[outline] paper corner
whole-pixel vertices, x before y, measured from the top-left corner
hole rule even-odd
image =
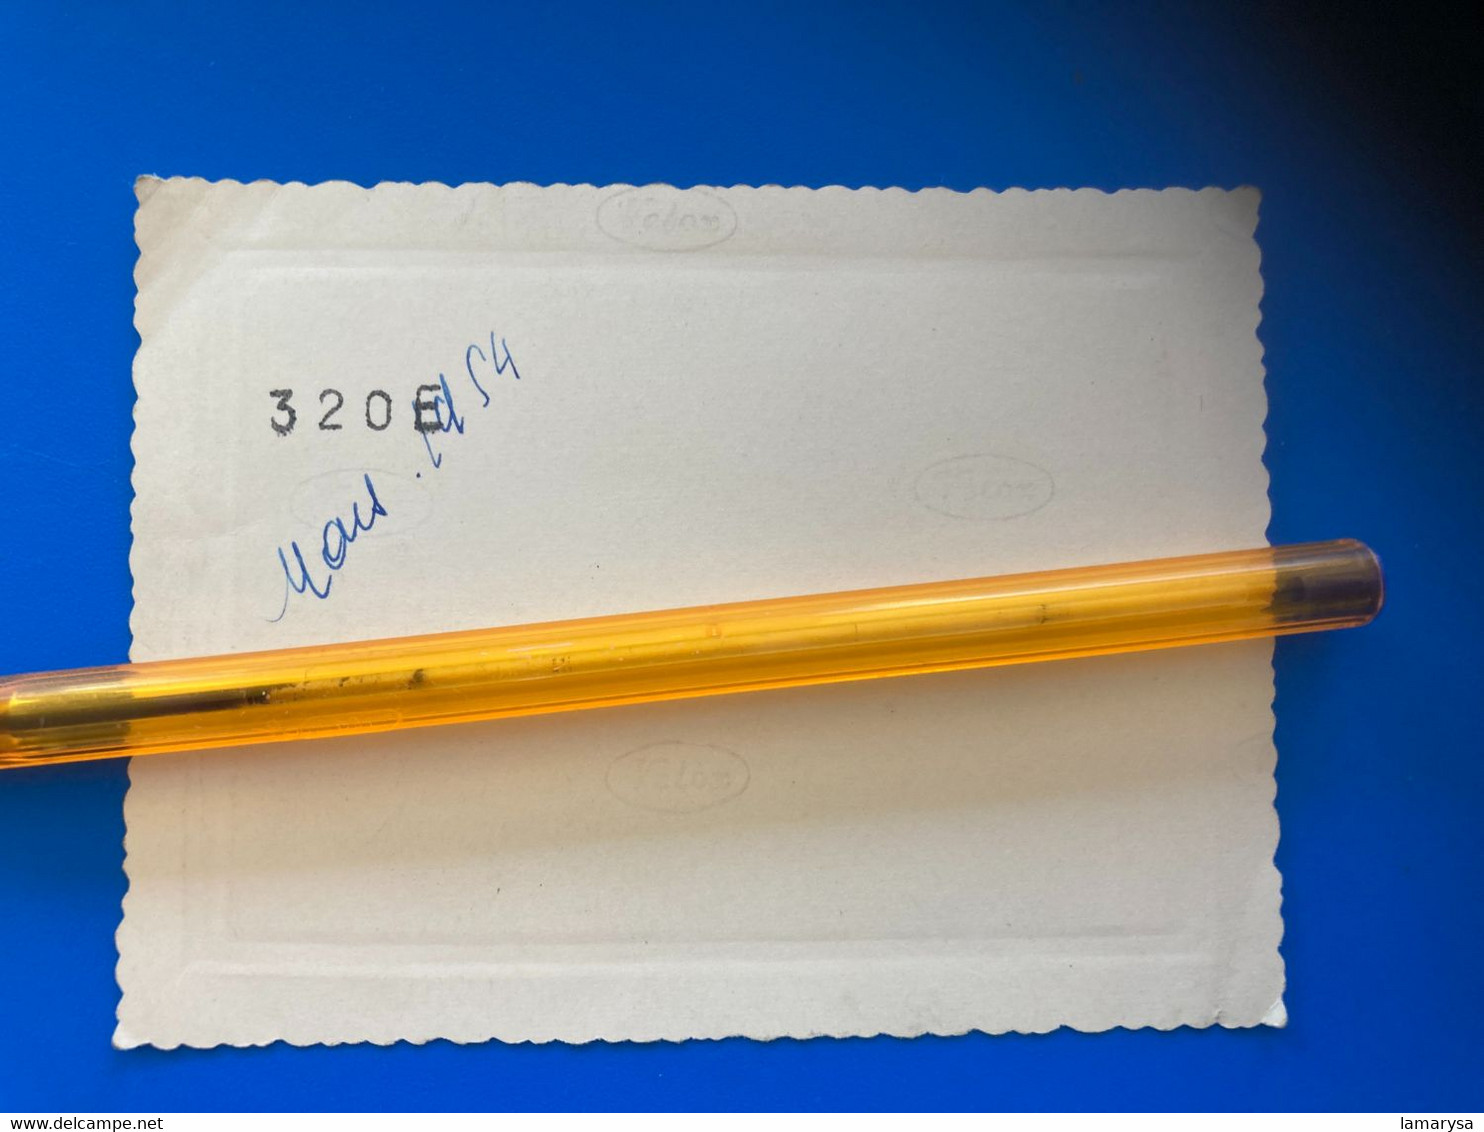
[[[1288,1013],[1281,994],[1271,1005],[1259,1021],[1260,1025],[1281,1029],[1286,1027],[1288,1023]]]

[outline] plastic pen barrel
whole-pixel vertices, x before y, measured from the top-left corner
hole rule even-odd
[[[1365,624],[1382,605],[1382,575],[1375,554],[1355,541],[1337,541],[1015,575],[901,586],[397,639],[26,675],[0,682],[0,766],[9,767],[350,734],[677,698],[1205,643]]]

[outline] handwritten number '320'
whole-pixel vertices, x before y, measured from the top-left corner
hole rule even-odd
[[[278,436],[287,436],[293,431],[298,421],[298,412],[292,403],[293,389],[269,390],[269,396],[275,400],[274,412],[270,419],[271,428]],[[366,426],[373,431],[385,431],[391,423],[393,399],[385,390],[374,389],[365,397],[364,416]],[[324,410],[317,427],[325,432],[339,430],[344,426],[332,419],[344,406],[345,398],[339,390],[328,387],[319,393],[319,402]]]

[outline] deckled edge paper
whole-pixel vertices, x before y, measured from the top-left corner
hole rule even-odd
[[[117,936],[121,955],[119,981],[125,997],[120,1006],[120,1027],[115,1037],[116,1045],[129,1046],[155,1041],[154,1036],[132,1034],[125,1021],[129,993],[128,954],[130,950],[144,945],[144,937],[139,935],[141,918],[152,914],[150,907],[143,904],[130,875],[131,885],[124,901],[124,919]],[[496,1037],[519,1040],[520,1035],[513,1035],[503,1029],[498,1020],[490,1019],[488,1028],[472,1032],[466,1029],[429,1033],[388,1035],[381,1031],[356,1038],[346,1038],[342,1032],[333,1030],[328,1036],[307,1037],[301,1032],[279,1034],[275,1037],[228,1043],[233,1044],[260,1044],[280,1038],[296,1044],[335,1043],[344,1040],[363,1040],[382,1042],[402,1039],[420,1041],[443,1037],[458,1041],[476,1041]],[[885,1033],[909,1036],[926,1033],[960,1033],[975,1027],[924,1023],[903,1027],[866,1028],[858,1030],[847,1027],[823,1031],[784,1027],[772,1032],[762,1033],[750,1028],[744,1031],[759,1036],[811,1036],[822,1031],[839,1035]],[[1091,1012],[1068,1018],[1060,1024],[1088,1030],[1108,1029],[1125,1023],[1106,1019],[1112,1016],[1126,1017],[1140,1013],[1138,1007],[1124,1004],[1119,1015],[1118,1007],[1102,1013],[1103,1021],[1094,1021]],[[1182,1024],[1197,1026],[1214,1025],[1251,1025],[1251,1019],[1233,1020],[1218,1013],[1207,1019],[1182,1018],[1177,1021],[1152,1020],[1144,1025],[1166,1028]],[[646,1040],[679,1036],[671,1033],[654,1034],[634,1033],[611,1034],[598,1033],[587,1036],[562,1033],[550,1036],[535,1036],[532,1040],[590,1040],[611,1037]],[[1282,932],[1280,909],[1277,892],[1279,882],[1275,867],[1272,872],[1273,895],[1270,933],[1275,951]],[[1280,994],[1260,1021],[1261,1025],[1284,1025],[1286,1017]],[[414,189],[447,188],[442,186],[398,186],[377,186],[376,193],[391,190],[406,192]],[[126,816],[132,828],[139,802],[131,792],[126,808]],[[1270,862],[1276,845],[1277,825],[1275,814],[1272,823],[1273,843],[1263,848]],[[577,192],[599,192],[591,186],[558,186],[554,189]],[[133,864],[128,856],[129,839],[126,834],[125,872],[130,874]],[[798,193],[797,189],[749,190],[755,192]],[[1261,373],[1261,346],[1255,346],[1257,370]],[[725,1032],[702,1033],[698,1036],[720,1037],[736,1031],[730,1030]],[[1268,647],[1264,642],[1234,647],[1259,649]],[[221,1044],[213,1041],[194,1042],[187,1038],[182,1044]],[[1254,305],[1261,302],[1260,276]],[[1017,1027],[987,1028],[991,1032],[1003,1032]],[[818,191],[837,193],[852,191],[837,188]],[[613,192],[624,186],[609,186],[600,191]],[[1080,193],[1103,196],[1093,190],[1076,190]],[[1024,1027],[1025,1030],[1055,1028],[1055,1026]],[[923,190],[926,194],[944,193],[948,190]],[[510,186],[511,189],[530,190],[532,186]],[[141,200],[148,191],[147,182],[141,189]],[[141,265],[147,252],[141,244]],[[161,1040],[155,1044],[172,1045],[177,1043]],[[140,273],[136,270],[136,280],[142,284]],[[158,899],[162,893],[152,893],[152,899]],[[884,190],[895,195],[903,190]],[[141,455],[136,449],[136,468]],[[145,331],[136,318],[142,336]],[[733,190],[713,190],[722,193]],[[135,560],[131,554],[131,568]],[[1281,960],[1279,982],[1281,988]]]

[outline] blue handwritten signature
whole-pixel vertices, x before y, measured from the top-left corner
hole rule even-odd
[[[290,541],[288,553],[280,546],[277,553],[285,581],[283,604],[277,616],[268,620],[275,622],[281,620],[287,611],[291,593],[310,594],[321,600],[328,598],[336,573],[345,565],[349,549],[361,533],[372,531],[378,517],[385,517],[389,513],[378,497],[371,476],[367,473],[362,476],[369,499],[370,510],[363,516],[360,501],[352,502],[349,526],[343,517],[334,516],[323,524],[318,558],[326,570],[322,583],[316,583],[311,569],[298,542]]]
[[[441,469],[444,452],[434,450],[431,435],[453,432],[461,436],[465,433],[466,418],[459,415],[447,377],[440,372],[438,383],[419,386],[413,404],[415,427],[422,438],[429,459],[434,469]],[[492,399],[481,381],[477,368],[492,367],[495,377],[503,376],[508,370],[516,381],[521,375],[504,339],[490,332],[488,356],[479,344],[469,344],[465,354],[465,368],[469,380],[482,399],[481,408],[488,408]],[[475,367],[476,354],[484,367]],[[484,380],[490,380],[487,372]]]

